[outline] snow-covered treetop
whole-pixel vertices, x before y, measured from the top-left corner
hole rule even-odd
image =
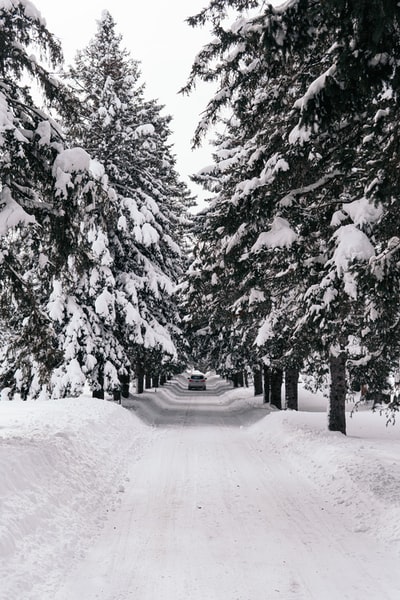
[[[27,18],[37,21],[42,25],[45,26],[46,22],[39,11],[35,6],[30,0],[0,0],[0,11],[10,11],[16,8],[20,8],[23,12]]]

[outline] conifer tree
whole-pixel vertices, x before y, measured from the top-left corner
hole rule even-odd
[[[56,361],[57,342],[49,320],[41,304],[41,295],[32,283],[28,275],[35,261],[33,257],[41,236],[41,224],[53,210],[51,195],[53,181],[51,165],[63,146],[63,136],[58,126],[35,102],[25,80],[30,77],[37,85],[48,101],[61,105],[65,98],[57,82],[41,64],[34,54],[33,50],[45,56],[53,67],[61,62],[62,56],[59,44],[46,28],[44,20],[31,2],[21,0],[1,6],[0,97],[1,122],[0,195],[0,294],[1,318],[6,335],[2,337],[3,355],[1,370],[2,385],[12,392],[17,387],[25,398],[33,379],[37,380],[36,387],[49,378],[49,374]]]
[[[103,166],[88,155],[86,151],[79,147],[66,150],[58,156],[53,166],[56,183],[55,195],[61,207],[59,218],[52,223],[52,234],[59,244],[49,258],[54,267],[50,296],[47,305],[47,310],[56,330],[63,355],[62,363],[52,374],[53,394],[57,396],[80,395],[86,380],[97,397],[104,397],[104,391],[111,392],[119,388],[119,376],[129,368],[129,359],[115,332],[117,296],[114,272],[114,261],[110,251],[110,240],[108,234],[109,222],[116,222],[116,196],[114,190],[109,188]]]
[[[189,201],[188,189],[179,181],[175,168],[175,160],[168,142],[170,117],[161,116],[162,107],[155,101],[145,99],[138,65],[121,46],[121,36],[116,33],[115,22],[108,11],[104,11],[99,21],[96,35],[86,48],[78,53],[75,66],[71,69],[70,76],[82,103],[82,111],[79,121],[70,123],[70,132],[93,156],[103,164],[110,183],[117,193],[117,223],[110,223],[109,231],[116,289],[116,332],[121,344],[125,345],[137,374],[141,379],[146,370],[157,372],[168,369],[168,364],[177,360],[176,343],[180,336],[175,296],[175,286],[184,269],[185,257],[182,251]]]
[[[301,362],[317,355],[329,363],[332,378],[329,428],[345,432],[346,367],[362,367],[371,381],[384,364],[386,371],[398,361],[398,314],[393,298],[399,284],[396,257],[398,248],[397,171],[391,167],[398,159],[395,143],[397,128],[397,69],[399,8],[395,2],[376,2],[374,16],[365,2],[322,3],[293,1],[277,8],[255,2],[215,1],[190,21],[194,25],[210,21],[216,38],[200,52],[194,64],[187,89],[191,89],[197,77],[218,81],[219,90],[208,106],[196,133],[197,141],[206,129],[220,118],[222,109],[229,110],[240,134],[235,140],[232,127],[228,133],[229,161],[221,166],[228,172],[219,195],[230,208],[222,212],[220,230],[229,232],[228,245],[240,237],[243,259],[235,270],[246,281],[246,274],[258,269],[262,291],[272,294],[278,313],[266,315],[257,342],[264,348],[278,334],[289,336],[283,345],[283,355]],[[237,20],[229,27],[225,20],[227,7],[240,11]],[[283,316],[289,308],[291,319],[282,329]]]
[[[111,328],[113,296],[107,292],[112,286],[111,261],[104,224],[106,218],[112,218],[113,195],[104,178],[104,169],[81,148],[69,148],[64,134],[56,121],[37,105],[24,81],[28,75],[35,80],[45,102],[50,103],[58,114],[75,111],[76,103],[74,98],[59,81],[54,78],[31,52],[35,45],[42,56],[47,54],[51,65],[61,64],[62,56],[59,45],[48,31],[39,13],[29,1],[21,0],[2,7],[0,28],[2,33],[0,96],[2,123],[0,173],[1,181],[0,232],[1,236],[0,265],[0,300],[2,324],[6,331],[2,350],[1,385],[9,390],[9,396],[18,391],[23,398],[45,395],[61,396],[80,393],[86,378],[96,388],[106,380],[110,390],[118,383],[116,372],[127,362]]]

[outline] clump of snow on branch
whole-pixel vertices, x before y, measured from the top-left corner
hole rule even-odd
[[[294,103],[294,107],[300,111],[300,115],[306,111],[310,101],[315,99],[319,95],[326,85],[327,77],[333,77],[336,73],[336,65],[333,65],[310,84],[305,94]],[[312,133],[312,128],[308,125],[301,123],[301,117],[299,122],[292,130],[289,135],[289,143],[293,145],[297,144],[297,143],[301,145],[309,141]]]
[[[342,210],[350,216],[355,225],[362,226],[368,223],[375,223],[383,216],[383,208],[381,204],[377,206],[372,203],[365,197],[347,204],[344,204]]]
[[[4,187],[0,193],[0,236],[5,235],[9,229],[21,224],[30,224],[35,223],[35,217],[25,212],[25,211],[13,198],[10,190],[8,187]]]
[[[251,249],[252,252],[257,252],[265,246],[269,248],[282,247],[289,247],[296,241],[298,237],[297,235],[290,226],[289,222],[285,219],[281,217],[275,217],[269,231],[267,232],[262,232]]]
[[[263,346],[268,340],[274,339],[275,335],[273,325],[269,316],[268,316],[263,323],[259,329],[258,334],[255,340],[254,344],[259,347]]]
[[[115,320],[115,304],[114,297],[108,290],[104,289],[96,299],[95,302],[95,309],[97,314],[108,324],[113,324]]]
[[[326,84],[326,78],[335,76],[336,70],[336,66],[332,65],[327,71],[320,75],[317,79],[312,82],[303,97],[295,101],[294,107],[299,109],[303,112],[307,107],[309,102],[321,93]]]
[[[338,242],[332,258],[332,261],[336,268],[336,271],[339,277],[343,277],[345,292],[352,298],[357,298],[357,286],[355,276],[350,272],[349,267],[353,261],[369,261],[375,254],[374,248],[366,234],[361,231],[355,226],[351,224],[340,227],[334,234],[333,238]]]
[[[263,291],[261,290],[252,288],[250,292],[248,302],[249,306],[265,301],[265,295]]]
[[[154,135],[155,131],[155,129],[153,125],[149,123],[148,124],[144,124],[139,126],[135,129],[135,133],[136,137],[138,137]]]
[[[87,173],[96,179],[100,180],[104,175],[104,167],[97,161],[93,160],[87,152],[79,147],[65,150],[58,155],[55,160],[53,166],[52,173],[55,180],[55,187],[58,194],[67,195],[67,188],[73,187],[72,180],[72,174],[79,173]]]
[[[284,172],[289,170],[289,165],[285,159],[278,153],[277,153],[267,160],[265,165],[259,177],[255,177],[249,180],[246,180],[236,185],[235,193],[232,198],[232,203],[237,203],[240,198],[249,194],[254,190],[258,188],[272,183],[279,172]]]

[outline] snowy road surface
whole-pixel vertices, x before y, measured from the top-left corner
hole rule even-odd
[[[350,517],[298,469],[294,469],[276,450],[258,446],[246,426],[266,416],[266,408],[251,401],[235,400],[235,393],[224,394],[225,384],[216,378],[210,378],[207,392],[187,392],[184,378],[177,379],[161,397],[154,393],[131,403],[135,413],[154,429],[154,440],[137,460],[133,459],[120,506],[113,512],[88,553],[59,589],[55,600],[316,600],[395,600],[400,598],[398,559],[388,548],[362,531],[355,533]]]

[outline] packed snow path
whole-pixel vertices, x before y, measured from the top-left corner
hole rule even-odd
[[[259,448],[245,426],[266,416],[266,409],[249,401],[237,401],[233,392],[223,396],[228,386],[216,378],[210,379],[207,392],[187,392],[184,378],[169,383],[161,401],[155,392],[130,403],[131,407],[154,431],[154,440],[137,461],[133,460],[121,506],[111,516],[86,557],[57,594],[56,600],[292,600],[399,600],[400,591],[392,581],[397,577],[398,559],[362,532],[355,534],[353,526],[324,493],[280,457],[279,448],[273,448],[267,453]]]

